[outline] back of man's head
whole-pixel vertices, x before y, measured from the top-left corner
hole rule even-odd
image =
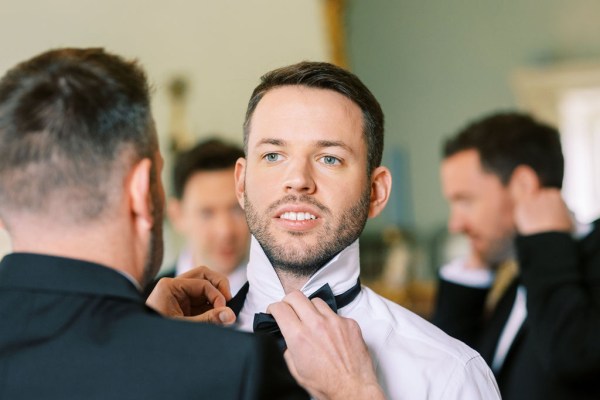
[[[497,113],[473,122],[445,143],[443,151],[443,157],[448,158],[460,152],[470,150],[476,150],[479,155],[483,169],[496,175],[504,185],[508,184],[515,169],[520,165],[527,165],[535,171],[543,187],[561,188],[564,171],[564,162],[558,130],[538,122],[528,115],[516,113]]]
[[[176,160],[174,170],[174,190],[176,199],[181,199],[184,193],[186,184],[193,175],[198,172],[204,172],[219,171],[234,168],[237,160],[245,155],[243,150],[237,146],[225,142],[216,138],[212,138],[201,142],[190,149],[180,154]]]
[[[0,192],[0,216],[10,231],[14,216],[25,214],[31,215],[50,216],[59,223],[82,223],[98,219],[117,201],[123,188],[122,180],[131,165],[143,158],[151,156],[157,148],[156,137],[150,110],[149,90],[144,72],[135,64],[99,49],[57,49],[39,55],[14,67],[0,81]]]

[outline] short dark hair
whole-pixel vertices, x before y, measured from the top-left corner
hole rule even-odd
[[[507,112],[490,115],[471,123],[455,136],[446,141],[443,151],[444,159],[466,150],[476,150],[479,154],[482,166],[485,170],[498,176],[504,185],[508,184],[515,169],[520,165],[526,165],[532,168],[538,176],[542,186],[547,187],[561,188],[564,174],[564,161],[561,147],[559,131],[535,120],[529,115],[513,112]]]
[[[121,188],[121,181],[116,181],[126,173],[125,165],[152,155],[157,149],[157,141],[150,109],[150,95],[145,73],[136,63],[108,53],[99,48],[78,49],[64,48],[45,52],[12,68],[0,81],[0,179],[0,214],[4,219],[9,211],[50,212],[49,203],[58,198],[68,201],[69,206],[65,213],[73,220],[90,220],[101,216],[116,187]]]
[[[185,186],[192,175],[198,172],[223,170],[233,168],[239,158],[244,157],[244,152],[239,146],[233,145],[216,138],[212,138],[199,143],[192,148],[178,155],[175,162],[174,173],[174,193],[177,199],[181,199],[185,190]]]
[[[371,92],[360,80],[357,76],[346,70],[331,64],[323,62],[310,62],[306,61],[274,70],[262,76],[260,84],[254,89],[248,104],[244,125],[244,149],[247,153],[248,138],[252,116],[259,102],[268,91],[279,87],[292,85],[331,90],[343,95],[359,106],[363,115],[363,129],[367,147],[367,173],[369,174],[381,164],[384,141],[384,115],[379,103]]]

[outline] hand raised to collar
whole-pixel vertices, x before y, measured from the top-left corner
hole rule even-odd
[[[310,300],[299,291],[292,291],[282,301],[270,305],[267,310],[276,320],[286,341],[288,348],[283,355],[294,378],[316,399],[383,399],[384,395],[378,384],[370,356],[358,325],[354,320],[337,316],[321,298]]]
[[[191,321],[212,323],[220,325],[229,325],[235,322],[236,317],[232,310],[226,306],[226,301],[231,298],[228,280],[225,276],[202,266],[193,269],[175,278],[163,278],[159,281],[147,300],[146,304],[165,317],[178,318]]]

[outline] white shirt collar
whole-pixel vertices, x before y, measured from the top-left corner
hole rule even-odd
[[[230,288],[232,296],[235,296],[237,293],[247,281],[246,272],[246,265],[242,264],[233,271],[228,275],[228,279],[230,284]]]
[[[285,296],[285,292],[273,267],[256,238],[252,235],[247,273],[250,288],[246,302],[250,301],[252,310],[264,312],[269,304],[280,300]],[[360,273],[359,244],[358,239],[339,253],[323,267],[310,277],[301,290],[304,294],[308,296],[317,290],[327,282],[335,295],[340,295],[355,285]]]

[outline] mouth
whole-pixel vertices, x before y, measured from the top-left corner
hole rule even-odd
[[[316,209],[311,208],[311,205],[289,205],[281,207],[273,214],[273,218],[277,226],[278,226],[285,231],[292,232],[309,232],[321,224],[321,216]]]
[[[309,212],[299,212],[289,211],[283,213],[278,216],[278,218],[291,221],[296,221],[315,220],[319,217]]]

